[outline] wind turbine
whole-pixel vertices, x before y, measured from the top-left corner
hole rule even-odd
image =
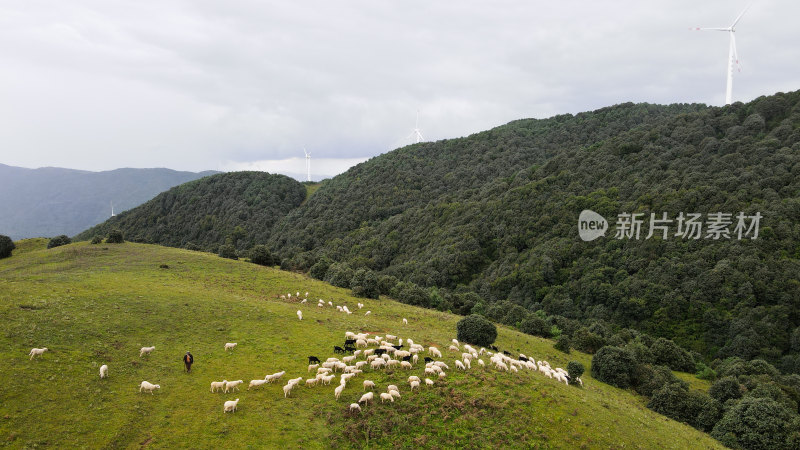
[[[305,154],[306,161],[307,177],[307,181],[311,182],[310,169],[310,160],[311,158],[310,153],[307,152],[305,148],[303,148],[303,150]]]
[[[408,138],[412,138],[412,136],[415,140],[415,143],[418,143],[424,140],[424,138],[420,131],[418,125],[419,111],[417,111],[416,121],[414,130],[412,132],[408,137]]]
[[[726,104],[732,104],[732,91],[734,62],[739,72],[741,71],[735,41],[735,27],[744,14],[750,8],[749,4],[739,15],[729,27],[721,28],[695,28],[696,31],[721,31],[728,32],[730,37],[729,46],[729,52],[727,74],[726,99]]]
[[[110,202],[111,206],[111,217],[115,217],[115,215],[113,207],[113,201]]]

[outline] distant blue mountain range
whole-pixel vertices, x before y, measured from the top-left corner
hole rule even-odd
[[[174,186],[220,172],[215,171],[193,172],[176,171],[162,168],[144,169],[123,168],[109,171],[97,172],[49,167],[30,169],[0,164],[0,204],[4,208],[0,218],[0,234],[7,235],[14,240],[33,237],[49,237],[62,234],[73,235],[106,220],[111,214],[111,201],[116,213],[138,206],[162,192]]]

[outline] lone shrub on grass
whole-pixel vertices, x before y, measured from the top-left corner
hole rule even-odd
[[[459,341],[463,341],[475,345],[487,347],[493,343],[497,336],[497,330],[495,325],[482,316],[473,314],[460,320],[457,324],[457,337]]]
[[[236,260],[238,260],[238,256],[236,250],[234,246],[230,244],[224,244],[219,247],[218,255],[221,257]]]
[[[60,235],[50,239],[47,246],[48,249],[53,248],[60,246],[66,245],[71,243],[71,239],[68,236],[64,235]]]
[[[276,265],[276,261],[272,254],[269,250],[265,245],[257,245],[251,250],[250,255],[251,262],[258,265],[267,266],[271,266]]]
[[[122,231],[118,229],[113,229],[115,230],[110,231],[106,240],[106,243],[124,243],[124,237]]]
[[[570,378],[570,384],[579,385],[579,382],[576,380],[581,376],[582,376],[585,370],[584,366],[580,362],[574,361],[570,361],[567,365],[567,371]]]
[[[0,235],[0,259],[10,257],[12,253],[12,251],[16,248],[13,242],[10,237],[4,235]]]
[[[103,240],[103,239],[101,236],[97,235],[93,237],[90,243],[94,245],[101,244]]]

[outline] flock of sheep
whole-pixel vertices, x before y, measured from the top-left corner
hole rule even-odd
[[[444,357],[441,351],[435,346],[424,347],[410,338],[405,339],[389,334],[383,336],[367,333],[355,333],[348,331],[345,335],[344,349],[334,345],[334,351],[342,353],[352,352],[348,356],[327,358],[323,363],[315,356],[309,356],[308,374],[314,370],[315,375],[304,380],[302,376],[290,379],[283,387],[284,398],[288,398],[296,387],[302,383],[308,387],[331,385],[339,371],[339,383],[334,390],[334,396],[338,400],[348,385],[356,377],[380,371],[391,374],[397,369],[409,372],[422,369],[419,365],[420,355],[424,358],[424,368],[419,375],[409,375],[406,380],[412,392],[423,384],[433,386],[438,382],[443,382],[450,367],[443,361]],[[474,362],[484,369],[488,364],[481,357],[488,357],[489,366],[500,371],[517,373],[521,370],[537,371],[552,379],[569,384],[570,380],[567,372],[561,368],[552,369],[547,361],[536,361],[521,353],[516,360],[506,352],[491,352],[482,347],[478,350],[467,344],[461,344],[454,338],[447,350],[453,353],[455,370],[470,371]],[[375,382],[366,378],[361,384],[364,392],[357,401],[349,405],[349,411],[361,411],[361,405],[371,403],[374,399]],[[210,392],[236,392],[244,380],[210,382]],[[251,380],[247,390],[277,381],[285,375],[286,370],[267,375],[262,379]],[[390,384],[379,396],[381,402],[393,402],[401,397],[398,385]],[[139,391],[152,393],[161,386],[145,380],[139,386]],[[236,412],[239,400],[239,398],[223,403],[223,412]],[[33,348],[29,354],[31,359],[44,353],[48,348]],[[141,347],[139,357],[150,355],[156,347]],[[100,379],[108,377],[108,366],[104,363],[100,368]],[[233,350],[238,344],[229,342],[224,345],[225,352]],[[348,314],[353,314],[346,306],[336,306],[338,311]],[[326,303],[320,298],[317,307],[324,307]],[[302,310],[297,310],[297,318],[302,321]],[[292,300],[291,293],[281,299]],[[408,320],[403,318],[402,323],[407,326]],[[363,304],[358,302],[358,309],[363,308]],[[327,302],[328,306],[334,306],[332,302]],[[582,385],[582,381],[578,377],[577,382]],[[306,298],[299,303],[307,303]],[[296,298],[301,296],[297,291]]]

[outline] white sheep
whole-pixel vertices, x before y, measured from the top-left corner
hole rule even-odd
[[[149,354],[155,349],[155,346],[150,346],[152,347],[142,347],[140,350],[140,357],[141,357],[146,354],[150,355]]]
[[[223,409],[224,413],[229,412],[235,412],[237,408],[237,405],[239,401],[238,397],[236,400],[232,401],[225,401]]]
[[[297,315],[300,321],[301,320],[303,319],[302,311],[300,310],[297,311]]]
[[[383,404],[385,400],[389,400],[392,402],[394,402],[394,397],[389,393],[381,393],[380,395],[381,401]]]
[[[298,291],[296,294],[297,298],[298,297],[300,296],[300,292]]]
[[[389,392],[388,393],[394,397],[398,398],[402,397],[397,389],[391,389],[387,391]]]
[[[456,359],[455,364],[458,369],[466,370],[466,368],[464,364],[459,360],[457,360]]]
[[[424,380],[427,386],[433,386],[434,384],[434,383],[431,379],[427,378],[424,379]]]
[[[371,313],[371,312],[369,309],[367,312],[366,310],[365,316],[368,315],[372,314]]]
[[[413,391],[415,387],[419,387],[420,386],[420,382],[416,380],[410,382],[411,390]]]
[[[239,344],[236,343],[225,343],[224,348],[226,352],[233,349],[234,348]]]
[[[439,349],[435,347],[431,346],[428,350],[431,355],[435,357],[441,358],[443,356],[442,355]]]
[[[281,371],[273,374],[266,377],[264,378],[266,379],[268,383],[271,383],[273,381],[277,380],[282,377],[285,373],[285,371]]]
[[[399,391],[398,387],[397,386],[392,384],[387,387],[387,391],[389,391],[394,390]]]
[[[30,360],[31,360],[36,356],[40,356],[46,351],[48,351],[48,348],[32,348],[30,352],[29,351]]]
[[[367,393],[362,395],[358,403],[363,403],[361,402],[367,403],[371,402],[373,400],[374,396],[373,392],[369,392]]]
[[[305,297],[308,297],[309,296],[309,292],[306,292],[305,295]]]
[[[407,325],[408,323],[407,319],[405,318],[403,318],[402,321],[404,325]]]
[[[268,381],[265,379],[258,379],[254,380],[251,380],[248,387],[248,390],[253,387],[257,387],[262,385],[266,383]]]
[[[412,368],[412,364],[410,362],[406,361],[401,361],[400,366],[401,364],[401,367],[406,369],[410,369]]]
[[[410,376],[408,378],[409,383],[414,381],[419,382],[421,381],[419,377],[414,375]]]
[[[224,392],[227,393],[230,389],[231,391],[235,390],[238,390],[238,385],[242,384],[244,380],[238,380],[234,381],[229,381],[225,386]]]
[[[441,379],[445,378],[446,374],[445,372],[440,372],[438,375],[439,378]]]
[[[335,375],[329,375],[327,376],[323,376],[322,378],[323,384],[328,385],[330,385],[331,381],[335,378]]]
[[[283,386],[284,398],[285,396],[285,398],[289,396],[291,391],[294,387],[297,384],[295,383],[290,382],[286,384],[288,385]]]
[[[211,382],[210,387],[210,392],[215,392],[219,389],[220,390],[224,390],[227,380],[224,380],[219,382],[213,381]]]
[[[104,364],[104,365],[101,366],[99,370],[101,380],[103,378],[107,378],[108,374],[108,366]]]
[[[342,392],[345,387],[346,386],[341,384],[335,388],[335,398],[338,400]]]
[[[357,403],[351,403],[348,410],[353,411],[357,410],[357,411],[361,412],[361,408],[359,404]]]
[[[363,308],[364,304],[363,304],[359,302],[360,303],[357,303],[358,308],[361,309]]]
[[[146,381],[142,381],[140,385],[140,393],[143,391],[150,392],[152,396],[154,389],[160,389],[160,385],[156,384],[152,384]]]
[[[310,372],[315,369],[319,368],[319,364],[309,364],[308,367],[308,372]]]
[[[317,378],[312,378],[310,379],[306,379],[305,383],[307,387],[308,386],[311,387],[315,386],[318,380]]]
[[[481,366],[485,366],[485,364],[483,360],[482,359],[478,359],[478,364]]]
[[[448,348],[449,351],[453,351],[458,352],[461,350],[456,346],[454,345],[450,345]]]
[[[458,346],[459,344],[458,340],[456,339],[452,339],[452,341],[451,341],[454,345]]]
[[[583,382],[581,378],[580,377],[576,378],[576,379],[581,387],[583,387]]]

